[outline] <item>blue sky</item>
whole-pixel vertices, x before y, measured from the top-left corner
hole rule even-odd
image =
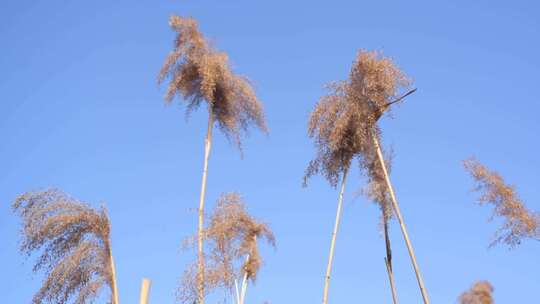
[[[18,254],[19,220],[10,210],[11,201],[22,192],[54,186],[94,205],[107,204],[112,222],[112,240],[116,257],[121,303],[136,303],[142,276],[152,279],[150,303],[172,303],[181,272],[194,255],[180,250],[181,240],[194,232],[203,158],[206,111],[202,108],[186,121],[181,101],[167,107],[163,101],[164,89],[156,84],[156,75],[172,44],[173,35],[166,22],[171,13],[198,18],[202,30],[219,49],[228,52],[235,71],[249,77],[265,106],[270,132],[269,137],[254,131],[245,141],[245,158],[217,131],[209,164],[207,206],[211,208],[221,192],[238,191],[243,194],[253,215],[270,223],[278,240],[278,250],[264,247],[265,264],[255,287],[248,290],[248,303],[317,303],[322,297],[323,280],[338,193],[319,177],[313,178],[308,188],[300,187],[304,171],[315,150],[306,135],[307,118],[327,82],[345,78],[358,48],[382,50],[413,78],[418,91],[394,111],[394,118],[382,121],[385,146],[393,146],[395,153],[392,178],[432,303],[455,303],[456,297],[476,279],[488,279],[494,284],[497,303],[531,302],[540,284],[540,243],[531,241],[511,251],[504,247],[486,248],[499,222],[487,222],[491,209],[475,205],[471,181],[460,165],[461,160],[473,154],[513,182],[529,207],[540,211],[538,140],[538,114],[540,5],[533,1],[250,1],[6,1],[0,2],[0,237],[0,289],[5,303],[29,303],[42,278],[31,274],[31,261]],[[378,229],[379,210],[373,203],[355,195],[365,182],[355,169],[349,177],[330,290],[330,303],[391,303],[383,258],[385,246]],[[391,225],[397,291],[401,303],[420,303],[420,295],[399,228],[395,221]]]

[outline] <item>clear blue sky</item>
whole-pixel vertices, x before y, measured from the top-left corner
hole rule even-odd
[[[209,168],[207,201],[210,208],[221,192],[236,190],[244,194],[252,214],[271,223],[278,240],[278,250],[264,248],[265,265],[254,288],[248,289],[248,303],[320,303],[338,192],[317,176],[306,189],[301,188],[301,177],[315,150],[306,135],[307,118],[327,82],[345,78],[358,48],[381,49],[414,79],[418,91],[383,122],[384,142],[396,151],[392,177],[432,303],[455,303],[457,295],[477,279],[488,279],[494,284],[497,303],[528,303],[538,295],[540,242],[527,242],[511,252],[504,247],[486,248],[498,222],[487,222],[491,209],[475,205],[471,181],[460,165],[461,160],[473,154],[517,185],[521,196],[532,209],[540,210],[538,140],[539,122],[540,6],[534,1],[230,1],[5,1],[0,2],[0,287],[2,303],[28,303],[40,284],[40,276],[32,276],[31,263],[18,254],[19,220],[10,210],[11,201],[22,192],[55,186],[86,202],[107,204],[111,217],[121,303],[137,303],[141,277],[152,278],[151,303],[173,303],[179,276],[194,254],[179,251],[182,238],[196,231],[196,213],[202,170],[206,113],[202,108],[186,121],[181,101],[167,107],[163,100],[164,88],[156,85],[156,75],[171,46],[173,35],[167,24],[170,14],[197,17],[204,33],[222,50],[228,52],[236,71],[250,78],[264,103],[271,132],[268,137],[253,131],[245,141],[245,158],[241,159],[237,149],[216,132]],[[391,303],[383,259],[385,246],[378,230],[379,210],[375,205],[355,195],[364,182],[356,170],[349,179],[330,292],[330,303]],[[420,295],[399,228],[395,221],[391,226],[397,291],[402,303],[420,303]]]

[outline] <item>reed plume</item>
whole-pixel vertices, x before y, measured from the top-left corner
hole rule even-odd
[[[336,186],[341,175],[346,171],[353,158],[358,158],[360,166],[366,166],[365,162],[361,161],[371,148],[372,132],[379,136],[380,130],[376,123],[380,116],[388,109],[389,101],[397,96],[399,89],[408,86],[410,81],[394,64],[390,59],[382,57],[379,53],[360,50],[350,71],[348,80],[334,82],[326,85],[329,92],[321,98],[310,116],[308,128],[309,137],[314,138],[317,151],[315,159],[310,162],[304,177],[305,186],[309,177],[318,173],[322,173],[332,186]]]
[[[424,301],[428,303],[423,284],[397,203],[390,184],[384,158],[379,144],[381,132],[377,122],[382,115],[389,112],[391,105],[398,102],[416,90],[411,90],[400,97],[400,92],[410,86],[410,80],[390,59],[382,56],[379,52],[360,50],[352,67],[347,80],[327,84],[328,93],[321,97],[310,117],[308,127],[308,135],[315,140],[316,156],[309,164],[304,175],[304,187],[310,177],[316,174],[322,174],[332,186],[336,187],[341,176],[341,186],[331,244],[323,295],[323,304],[328,303],[328,290],[336,237],[339,226],[343,197],[347,175],[352,161],[357,158],[360,170],[369,176],[368,193],[380,204],[384,223],[391,216],[393,209],[399,220],[413,263]],[[393,208],[389,208],[389,199]]]
[[[158,84],[169,79],[165,99],[169,104],[178,95],[187,103],[187,114],[199,107],[203,101],[207,103],[209,110],[213,115],[212,123],[217,122],[220,128],[228,138],[233,139],[239,146],[241,142],[241,133],[248,130],[251,125],[255,125],[263,131],[267,131],[263,108],[251,85],[247,79],[232,72],[228,62],[228,57],[225,53],[215,50],[206,40],[203,34],[199,31],[197,21],[192,18],[185,18],[177,16],[172,16],[169,21],[169,25],[177,35],[173,45],[173,50],[167,57],[158,75]]]
[[[70,302],[78,304],[92,303],[103,287],[108,287],[112,293],[110,299],[113,304],[118,304],[118,298],[115,273],[110,240],[110,221],[104,208],[96,210],[84,203],[76,200],[56,189],[49,189],[41,192],[30,192],[19,195],[12,206],[13,210],[21,216],[23,223],[21,231],[22,239],[20,251],[28,256],[35,253],[39,255],[33,267],[34,272],[42,271],[45,275],[45,279],[40,289],[33,297],[33,303],[56,303],[61,304]]]
[[[362,165],[365,170],[364,172],[367,178],[367,184],[363,187],[362,192],[366,197],[377,205],[381,211],[381,223],[383,227],[394,215],[391,199],[387,186],[386,186],[384,174],[376,153],[371,145],[371,148],[367,150],[367,152],[362,160],[363,164]],[[384,154],[385,156],[385,162],[387,170],[390,172],[394,155],[392,150]]]
[[[208,246],[204,253],[207,264],[205,268],[205,295],[219,288],[232,291],[235,285],[235,281],[240,277],[244,277],[243,288],[243,295],[249,279],[254,283],[262,263],[262,259],[257,244],[257,240],[264,240],[275,247],[275,238],[268,225],[259,222],[249,215],[241,196],[235,192],[220,195],[215,208],[208,219],[209,224],[203,231],[204,239]],[[193,303],[197,298],[196,289],[193,288],[197,275],[198,268],[193,264],[184,272],[178,292],[178,300],[184,303]],[[187,240],[188,245],[193,243],[193,237]]]
[[[494,290],[491,284],[487,281],[476,281],[470,289],[460,295],[458,299],[461,304],[493,304],[494,300],[492,294]]]
[[[168,55],[158,75],[158,83],[169,80],[165,97],[166,102],[171,103],[175,96],[180,96],[187,104],[187,114],[199,107],[203,101],[207,103],[208,109],[208,124],[206,137],[202,183],[199,205],[198,242],[198,280],[199,296],[197,303],[202,304],[204,300],[204,271],[203,238],[202,233],[203,225],[204,203],[209,156],[211,148],[213,127],[216,122],[228,139],[233,140],[241,151],[241,134],[247,132],[250,126],[254,125],[266,133],[267,129],[262,105],[256,96],[254,91],[247,79],[233,73],[230,68],[227,55],[214,49],[206,40],[198,28],[197,22],[191,18],[184,18],[177,16],[172,16],[169,21],[170,26],[176,34],[172,52]]]
[[[464,167],[470,174],[476,183],[474,190],[480,193],[478,200],[479,205],[490,204],[494,207],[491,219],[497,217],[501,217],[504,221],[495,234],[494,238],[490,245],[493,246],[499,243],[503,243],[512,248],[520,244],[522,240],[527,238],[540,240],[540,213],[528,210],[517,193],[514,186],[508,184],[504,181],[503,177],[496,172],[491,170],[482,164],[475,158],[469,158],[463,162]]]

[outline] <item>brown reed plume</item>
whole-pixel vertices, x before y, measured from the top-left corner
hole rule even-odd
[[[173,50],[167,57],[159,73],[158,78],[159,83],[169,79],[165,100],[171,103],[175,96],[180,95],[187,103],[187,109],[188,113],[196,109],[205,101],[218,124],[227,137],[233,139],[237,144],[241,145],[241,131],[246,131],[250,125],[254,124],[263,131],[267,131],[262,105],[257,98],[252,87],[246,78],[234,74],[230,68],[227,55],[212,48],[199,30],[195,19],[172,16],[169,21],[170,26],[178,34],[173,45]]]
[[[115,273],[110,240],[110,223],[105,209],[96,210],[84,203],[76,200],[56,189],[49,189],[45,191],[25,193],[19,196],[12,205],[13,210],[19,214],[23,220],[21,252],[29,256],[35,253],[40,254],[33,268],[34,272],[44,271],[45,279],[40,289],[33,297],[33,303],[57,303],[62,304],[71,301],[78,304],[92,303],[102,288],[106,286],[111,290],[111,300],[112,304],[118,304],[118,298]]]
[[[244,277],[243,287],[244,295],[248,279],[254,283],[262,263],[262,259],[257,244],[257,240],[264,240],[275,247],[275,237],[267,225],[256,220],[248,214],[241,196],[235,192],[220,195],[214,210],[208,220],[209,224],[204,230],[204,238],[208,246],[204,253],[207,264],[205,268],[205,295],[219,288],[232,291],[235,285],[235,281],[240,277]],[[192,303],[197,300],[197,289],[194,288],[198,270],[194,263],[184,272],[178,292],[178,300],[184,303]],[[188,244],[193,243],[193,238],[187,240]]]
[[[528,210],[517,193],[514,186],[508,185],[500,175],[496,172],[492,171],[482,164],[475,158],[470,158],[463,162],[465,169],[469,172],[476,183],[474,190],[482,194],[478,199],[478,203],[482,205],[488,203],[494,207],[491,219],[495,217],[500,217],[504,219],[502,226],[498,229],[490,246],[503,243],[512,248],[520,244],[522,240],[527,238],[540,240],[540,213]]]
[[[308,178],[318,173],[322,173],[332,186],[336,186],[340,177],[347,169],[354,158],[362,159],[372,145],[372,132],[379,136],[380,132],[376,122],[389,106],[389,101],[397,97],[400,89],[408,86],[410,81],[406,77],[394,64],[390,59],[382,57],[378,52],[360,50],[350,72],[348,80],[331,83],[327,85],[329,93],[320,99],[309,119],[308,132],[309,137],[314,138],[317,151],[315,159],[310,162],[304,177],[304,185],[306,185]],[[360,161],[359,165],[364,166],[364,162]]]
[[[383,227],[393,216],[392,204],[389,192],[385,182],[384,172],[378,160],[377,153],[372,145],[366,152],[362,160],[362,165],[365,170],[367,179],[367,183],[361,192],[370,200],[377,204],[381,211],[381,223]],[[385,154],[385,163],[387,169],[390,173],[394,153],[392,150]]]
[[[169,79],[165,100],[169,103],[178,95],[182,97],[187,103],[187,114],[196,109],[205,101],[208,107],[208,124],[205,142],[205,151],[201,191],[199,204],[198,243],[198,283],[199,293],[198,304],[204,304],[204,273],[203,238],[202,233],[203,225],[204,203],[209,156],[211,148],[213,127],[216,122],[228,139],[232,139],[241,150],[241,132],[247,132],[249,126],[254,125],[265,132],[267,131],[262,105],[257,98],[249,82],[244,78],[233,73],[229,67],[227,55],[212,48],[197,27],[197,23],[194,19],[172,16],[169,21],[170,26],[177,34],[172,51],[167,57],[158,75],[158,84]]]
[[[493,304],[494,300],[492,294],[494,290],[491,284],[487,281],[476,281],[473,285],[469,290],[465,292],[460,295],[459,300],[460,304]]]
[[[400,91],[409,87],[411,82],[396,66],[391,59],[384,57],[378,52],[361,50],[358,53],[347,80],[335,82],[328,85],[329,93],[321,97],[309,119],[308,132],[309,137],[314,138],[317,151],[315,159],[310,162],[304,177],[304,187],[309,178],[314,175],[320,173],[325,177],[332,186],[336,187],[341,175],[341,185],[335,222],[332,238],[323,295],[323,304],[327,304],[329,283],[336,237],[338,229],[347,174],[352,161],[357,158],[361,171],[366,172],[373,188],[373,194],[379,195],[387,192],[401,227],[415,271],[424,302],[429,303],[418,267],[388,175],[384,158],[379,144],[381,131],[376,123],[383,114],[390,111],[390,106],[416,91],[416,89],[410,90],[406,94],[399,96]],[[384,218],[391,216],[385,200],[380,200]],[[381,187],[381,175],[387,187]],[[386,190],[380,191],[377,187]]]

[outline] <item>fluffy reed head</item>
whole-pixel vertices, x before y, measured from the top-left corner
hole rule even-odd
[[[110,223],[105,209],[96,210],[83,203],[78,201],[55,189],[50,189],[45,191],[32,193],[26,193],[19,196],[12,205],[14,211],[20,215],[23,221],[22,232],[21,252],[29,256],[37,252],[39,256],[33,268],[33,272],[44,271],[45,279],[40,289],[33,297],[33,303],[66,303],[70,301],[78,304],[91,303],[97,297],[100,290],[104,285],[112,287],[112,275],[110,271],[109,247]]]
[[[230,291],[234,286],[234,280],[245,273],[248,279],[255,281],[262,263],[262,259],[256,242],[263,239],[275,247],[275,238],[269,227],[250,216],[246,209],[241,196],[235,192],[224,194],[219,198],[215,208],[209,217],[207,226],[204,231],[204,237],[206,241],[205,251],[205,292],[208,293],[217,288],[223,288]],[[182,278],[180,287],[178,291],[178,298],[181,302],[192,303],[196,298],[196,283],[197,271],[196,262],[187,269]]]
[[[199,107],[202,101],[206,101],[211,109],[218,124],[227,137],[234,140],[240,147],[241,143],[241,132],[246,132],[249,126],[253,124],[263,131],[267,131],[262,105],[256,96],[252,87],[246,79],[233,73],[230,68],[227,55],[212,48],[199,30],[196,21],[191,18],[184,18],[177,16],[172,16],[169,21],[170,26],[177,34],[173,47],[173,51],[168,55],[158,75],[158,84],[169,79],[165,100],[170,103],[178,94],[187,102],[187,114]]]
[[[392,204],[389,192],[386,184],[383,170],[380,162],[378,159],[375,147],[371,146],[364,155],[361,166],[366,170],[367,184],[362,190],[362,193],[369,199],[378,205],[381,210],[381,226],[392,218],[393,212]],[[390,173],[393,157],[393,152],[391,149],[388,153],[384,153],[385,157],[384,157],[387,170]]]
[[[382,56],[379,52],[360,50],[352,67],[347,80],[332,83],[327,86],[329,93],[321,97],[309,119],[308,132],[309,137],[314,138],[317,151],[315,159],[310,162],[304,177],[304,186],[312,175],[322,173],[332,186],[336,186],[340,175],[348,168],[353,158],[359,158],[361,170],[371,166],[376,167],[368,161],[362,161],[362,159],[377,159],[373,157],[372,136],[380,137],[380,131],[376,123],[383,113],[385,113],[390,103],[397,95],[401,89],[409,86],[410,82],[406,76],[398,69],[391,59]]]
[[[474,283],[472,287],[467,291],[461,294],[459,299],[460,304],[493,304],[494,300],[492,294],[494,290],[491,284],[487,281],[479,281]]]
[[[494,206],[492,218],[497,217],[501,217],[505,220],[502,225],[498,230],[490,246],[503,242],[512,248],[520,244],[523,238],[531,238],[540,240],[540,213],[528,210],[516,192],[514,187],[505,183],[504,179],[496,172],[490,170],[473,157],[463,162],[465,168],[470,174],[476,182],[475,190],[481,194],[477,201],[482,204],[488,203]]]

